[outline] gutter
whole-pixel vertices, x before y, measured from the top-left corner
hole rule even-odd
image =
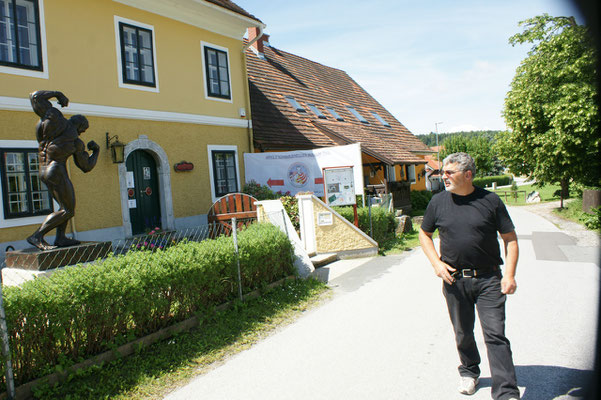
[[[251,45],[255,43],[264,35],[265,24],[258,25],[259,30],[259,34],[251,41],[244,45],[242,49],[242,54],[244,67],[242,71],[244,87],[245,87],[246,98],[247,118],[247,122],[248,144],[249,153],[254,153],[254,140],[252,128],[252,120],[251,103],[249,85],[248,71],[247,66],[246,53],[248,49]]]
[[[251,41],[244,46],[243,47],[242,52],[245,54],[247,50],[251,45],[255,43],[264,35],[264,30],[265,26],[266,25],[262,24],[258,26],[259,30],[259,35],[258,35]]]

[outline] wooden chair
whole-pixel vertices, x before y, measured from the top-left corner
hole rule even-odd
[[[207,217],[209,224],[211,224],[211,237],[215,237],[221,234],[230,235],[232,231],[231,221],[235,216],[238,229],[248,225],[257,219],[257,211],[255,203],[258,200],[249,195],[241,193],[231,193],[219,198],[211,207],[208,212]]]

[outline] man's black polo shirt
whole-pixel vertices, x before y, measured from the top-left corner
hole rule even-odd
[[[462,269],[487,269],[503,264],[496,232],[509,233],[515,229],[505,206],[498,195],[476,186],[474,191],[466,196],[460,196],[447,191],[434,195],[427,207],[421,227],[426,232],[432,233],[439,229],[441,260],[455,268]]]

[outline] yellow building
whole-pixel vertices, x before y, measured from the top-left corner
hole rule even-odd
[[[243,153],[253,151],[246,67],[244,35],[248,27],[263,28],[262,22],[228,0],[92,0],[3,0],[0,4],[0,186],[0,257],[9,245],[17,249],[30,246],[24,241],[39,226],[49,212],[57,207],[39,181],[35,127],[39,118],[30,107],[29,94],[40,89],[62,91],[69,99],[69,107],[59,108],[67,118],[74,114],[84,114],[89,121],[89,129],[80,136],[84,144],[92,140],[100,145],[101,151],[96,167],[86,175],[70,160],[67,166],[77,197],[76,212],[68,230],[79,240],[107,240],[132,236],[159,226],[163,229],[181,229],[206,223],[206,213],[214,200],[227,192],[238,191],[243,180]],[[125,163],[113,163],[107,138],[124,144]],[[173,166],[186,161],[189,169],[179,172]]]

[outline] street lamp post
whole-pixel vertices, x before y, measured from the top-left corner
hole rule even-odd
[[[440,170],[439,150],[438,133],[438,125],[442,124],[444,122],[437,122],[436,124],[435,122],[436,137],[437,155],[437,161],[439,169]]]

